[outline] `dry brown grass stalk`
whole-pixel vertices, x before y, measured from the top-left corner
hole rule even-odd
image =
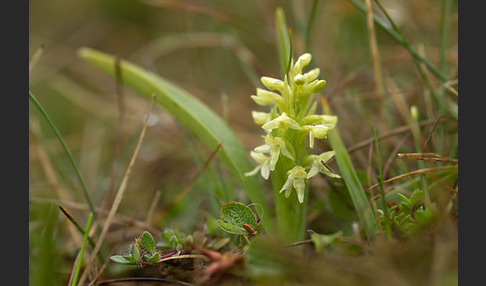
[[[442,170],[458,168],[458,165],[448,165],[446,166],[434,167],[422,169],[417,170],[403,174],[394,177],[383,181],[384,184],[392,182],[402,178],[414,175],[421,174],[427,174],[430,172]],[[379,186],[379,184],[377,183],[368,188],[371,190]]]
[[[133,167],[138,154],[142,143],[145,136],[146,130],[148,126],[148,121],[154,105],[156,97],[156,95],[154,94],[150,103],[150,107],[143,126],[141,133],[134,152],[125,173],[122,181],[118,190],[111,208],[107,218],[103,226],[102,231],[93,251],[92,251],[87,263],[86,267],[79,281],[78,285],[82,285],[86,279],[88,274],[91,270],[91,267],[95,259],[97,253],[100,249],[109,228],[117,210],[123,198],[124,193]]]

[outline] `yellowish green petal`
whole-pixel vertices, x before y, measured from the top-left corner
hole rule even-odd
[[[291,118],[284,112],[281,115],[274,119],[264,124],[261,128],[269,130],[278,129],[285,130],[289,128],[299,130],[300,126],[298,122]]]

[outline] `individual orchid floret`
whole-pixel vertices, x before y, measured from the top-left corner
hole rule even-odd
[[[270,161],[270,158],[264,154],[257,152],[251,151],[250,156],[259,164],[256,168],[249,172],[245,173],[245,176],[252,176],[256,174],[259,170],[262,177],[266,180],[268,179],[270,173],[270,169],[269,165]]]
[[[270,130],[277,129],[285,130],[289,128],[297,130],[301,129],[300,128],[300,126],[298,122],[291,118],[284,112],[282,112],[282,114],[276,118],[266,123],[262,126],[263,129]]]
[[[265,90],[263,89],[257,88],[257,95],[252,95],[251,98],[258,104],[263,106],[268,105],[274,104],[278,106],[277,107],[281,108],[284,104],[284,100],[281,95],[278,94],[274,92]]]
[[[262,125],[266,123],[271,120],[271,114],[269,113],[262,112],[252,111],[252,115],[253,119],[256,124]]]
[[[328,126],[324,125],[306,125],[302,127],[302,130],[304,130],[309,132],[309,144],[310,148],[314,148],[314,138],[320,139],[324,139],[327,135],[330,129]]]
[[[328,126],[331,130],[336,124],[338,119],[337,116],[329,115],[309,115],[304,118],[304,124],[307,125],[311,125],[322,124]]]
[[[288,171],[288,178],[279,192],[280,193],[285,192],[285,197],[288,198],[290,194],[293,187],[296,191],[299,203],[303,203],[304,199],[305,185],[305,179],[307,178],[307,174],[305,170],[302,166],[295,166],[294,168]]]
[[[293,155],[288,146],[287,142],[283,139],[279,137],[274,137],[269,133],[265,138],[265,144],[259,146],[254,149],[255,152],[260,153],[270,153],[270,164],[269,162],[270,171],[273,171],[278,160],[280,155],[281,154],[292,160],[295,160]]]
[[[307,156],[306,160],[310,160],[312,162],[311,164],[311,168],[308,173],[307,175],[307,179],[309,179],[319,173],[321,173],[334,178],[340,178],[340,176],[330,171],[325,165],[326,162],[335,155],[335,151],[330,151],[322,153],[319,155],[311,155]]]
[[[280,153],[288,158],[292,160],[295,160],[294,155],[290,151],[288,145],[285,141],[285,140],[279,137],[274,137],[270,134],[267,134],[266,138],[265,139],[266,147],[267,145],[270,149],[270,170],[273,171],[280,155]]]

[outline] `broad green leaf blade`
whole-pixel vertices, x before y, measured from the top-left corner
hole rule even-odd
[[[224,205],[221,209],[220,216],[223,221],[236,226],[242,228],[243,224],[247,223],[248,224],[255,229],[257,228],[257,221],[255,216],[252,210],[247,206],[241,203],[237,202],[231,202]]]
[[[221,219],[217,221],[218,226],[224,231],[231,234],[242,235],[247,235],[248,233],[244,228],[240,227],[237,226],[230,223],[225,222]]]
[[[337,164],[347,187],[358,216],[366,234],[369,237],[378,231],[378,224],[375,216],[365,192],[360,182],[345,146],[340,136],[338,129],[334,128],[329,132],[328,136],[331,147],[335,150],[335,156]],[[331,115],[331,112],[326,100],[324,98],[322,102],[324,113]]]
[[[169,112],[180,122],[187,127],[205,144],[211,149],[215,149],[222,141],[223,145],[217,155],[235,176],[248,195],[252,202],[262,205],[266,213],[270,213],[264,199],[263,188],[257,177],[248,177],[243,174],[254,168],[249,160],[248,155],[244,147],[226,123],[206,105],[186,91],[155,74],[124,60],[120,60],[120,69],[125,83],[137,90],[146,97],[150,97],[155,93],[157,97],[157,102]],[[80,57],[113,76],[115,72],[115,57],[89,48],[81,48],[78,52]],[[266,220],[263,224],[267,232],[272,232],[273,227],[270,221]],[[233,200],[234,194],[227,194],[227,198],[221,198],[227,201]]]
[[[148,231],[144,231],[141,237],[140,243],[143,249],[144,249],[150,253],[153,254],[155,251],[155,242],[153,237]]]

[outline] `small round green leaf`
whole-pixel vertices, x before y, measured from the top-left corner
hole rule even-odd
[[[220,215],[221,219],[223,222],[231,224],[240,228],[242,228],[244,223],[248,224],[255,229],[257,228],[257,220],[252,210],[247,206],[242,203],[236,202],[231,202],[226,204],[221,208]]]
[[[141,237],[141,239],[140,243],[143,249],[144,249],[150,253],[153,254],[155,251],[155,242],[153,237],[148,231],[144,231]]]

